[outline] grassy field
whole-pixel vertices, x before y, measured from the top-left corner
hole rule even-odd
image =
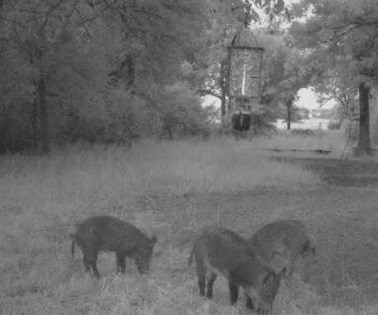
[[[78,146],[66,151],[56,151],[51,157],[3,156],[0,161],[0,314],[248,314],[241,300],[236,308],[229,306],[226,281],[216,280],[214,301],[207,301],[199,297],[194,268],[187,268],[187,259],[195,236],[204,225],[216,224],[230,228],[248,238],[263,224],[281,218],[299,218],[307,225],[317,247],[317,256],[311,266],[309,284],[294,281],[281,287],[274,306],[275,314],[378,314],[376,303],[378,264],[378,234],[376,237],[378,193],[375,187],[336,187],[322,182],[319,176],[292,163],[285,163],[270,159],[271,152],[265,149],[290,147],[329,149],[335,156],[342,151],[341,135],[336,133],[322,134],[310,138],[294,137],[285,134],[270,138],[260,138],[250,141],[236,141],[229,139],[220,139],[205,143],[189,142],[141,142],[130,150],[120,147]],[[134,262],[128,261],[126,276],[116,275],[114,255],[103,253],[99,260],[99,270],[103,277],[99,280],[84,274],[80,249],[71,261],[69,234],[74,230],[74,224],[93,214],[110,214],[129,221],[150,235],[157,234],[158,240],[149,276],[138,276]]]

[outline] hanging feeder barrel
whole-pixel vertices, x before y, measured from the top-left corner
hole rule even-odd
[[[262,64],[264,49],[257,46],[256,40],[248,29],[243,28],[236,33],[231,43],[228,47],[228,69],[226,81],[227,83],[227,88],[226,93],[229,99],[229,110],[236,110],[238,109],[251,110],[253,103],[259,103],[261,96]]]

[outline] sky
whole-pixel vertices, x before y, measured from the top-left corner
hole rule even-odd
[[[300,2],[300,0],[285,0],[286,5],[287,4],[296,3]]]
[[[317,101],[317,97],[315,92],[308,88],[303,88],[298,92],[299,100],[295,103],[300,107],[304,107],[310,109],[317,109],[321,106],[320,105]],[[336,103],[333,101],[329,101],[322,106],[324,109],[333,107]]]

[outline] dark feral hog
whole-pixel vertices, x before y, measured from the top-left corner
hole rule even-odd
[[[117,260],[117,271],[125,274],[125,261],[126,257],[130,257],[134,259],[140,274],[148,272],[153,249],[157,241],[156,236],[149,238],[133,225],[129,223],[110,216],[94,216],[87,219],[77,227],[76,233],[71,235],[72,241],[72,256],[74,256],[74,248],[76,243],[81,248],[83,255],[84,266],[87,273],[91,269],[98,278],[100,276],[97,267],[97,259],[99,251],[108,251],[115,252]]]
[[[238,301],[239,287],[243,288],[246,299],[246,306],[250,309],[256,309],[259,314],[269,313],[278,289],[281,277],[262,265],[255,254],[248,245],[247,241],[235,233],[226,229],[214,227],[208,227],[194,243],[194,246],[187,264],[191,265],[194,257],[196,264],[196,269],[198,280],[200,295],[209,298],[213,298],[213,285],[218,275],[224,276],[229,281],[230,301],[233,306]]]
[[[308,265],[308,260],[306,256],[310,253],[315,254],[315,248],[308,235],[305,227],[299,220],[280,220],[266,225],[259,229],[251,238],[248,242],[253,250],[255,250],[262,258],[276,273],[280,273],[283,269],[287,269],[287,275],[291,277],[296,260],[300,257],[303,258],[304,262]],[[305,276],[307,277],[307,271],[308,267],[306,264],[306,272]]]

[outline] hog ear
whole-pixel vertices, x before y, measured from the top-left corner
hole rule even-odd
[[[277,274],[272,271],[269,272],[263,280],[264,284],[269,284],[273,282],[274,280],[278,279],[279,283],[286,275],[287,269],[285,268],[283,268],[279,274]]]
[[[282,278],[286,277],[287,273],[287,268],[283,268],[279,275],[278,276],[279,280],[284,279]]]
[[[271,271],[270,270],[263,280],[264,285],[265,284],[269,284],[273,282],[276,277],[275,273]]]
[[[157,242],[157,236],[155,235],[150,239],[150,243],[151,247],[154,247]]]

